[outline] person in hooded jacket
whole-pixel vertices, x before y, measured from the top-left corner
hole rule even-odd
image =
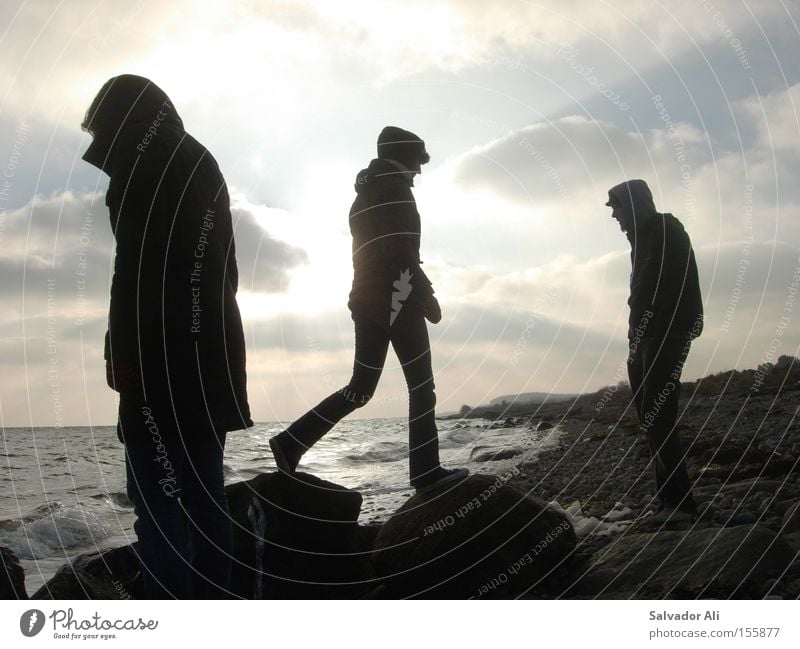
[[[657,213],[649,186],[642,180],[630,180],[610,188],[607,205],[631,244],[630,307],[628,334],[629,343],[628,372],[635,407],[655,465],[657,493],[662,508],[649,521],[655,525],[695,520],[697,511],[676,426],[682,369],[693,340],[703,332],[703,308],[696,263],[689,237],[679,220],[670,213]]]
[[[420,218],[412,191],[414,177],[430,159],[423,142],[416,134],[390,125],[381,131],[377,143],[378,157],[357,175],[355,183],[356,196],[349,214],[354,275],[348,304],[355,327],[355,360],[350,384],[332,394],[270,441],[278,468],[287,473],[294,473],[303,453],[316,443],[340,420],[367,403],[374,394],[391,344],[400,360],[409,392],[409,463],[410,483],[420,493],[466,477],[466,469],[445,469],[439,464],[438,433],[435,421],[435,395],[426,318],[435,324],[441,320],[441,312],[431,284],[421,267],[419,255],[421,230]]]
[[[252,426],[246,392],[244,335],[236,298],[238,278],[228,192],[222,175],[211,153],[188,133],[168,96],[152,81],[132,74],[109,78],[90,105],[82,126],[94,138],[82,158],[110,176],[106,200],[116,244],[105,350],[107,383],[119,393],[118,435],[125,448],[128,493],[137,517],[135,524],[146,597],[153,598],[224,598],[230,582],[232,534],[223,480],[223,456],[226,432]]]

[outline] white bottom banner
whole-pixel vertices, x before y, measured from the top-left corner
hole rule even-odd
[[[275,646],[290,643],[294,646],[350,649],[384,647],[453,647],[455,642],[468,646],[502,647],[509,642],[521,642],[523,647],[592,645],[604,647],[685,646],[798,647],[800,640],[797,630],[800,607],[796,601],[661,600],[655,601],[552,601],[530,600],[481,602],[430,601],[150,601],[104,602],[34,600],[25,602],[5,602],[0,605],[2,647],[46,646],[183,647],[195,642],[197,646],[236,649],[252,646]]]

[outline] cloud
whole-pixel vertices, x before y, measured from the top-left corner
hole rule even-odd
[[[628,178],[644,178],[652,188],[657,206],[680,217],[697,243],[720,238],[721,231],[736,229],[734,210],[726,210],[721,220],[712,217],[716,204],[702,201],[715,188],[698,185],[697,176],[715,162],[707,136],[688,124],[676,124],[673,131],[658,129],[642,132],[627,130],[607,122],[571,115],[555,120],[528,125],[450,159],[441,169],[424,178],[417,197],[425,223],[426,260],[446,259],[455,264],[467,259],[489,270],[504,273],[540,267],[562,257],[576,259],[581,262],[625,249],[627,243],[605,205],[608,188]],[[736,236],[726,231],[724,240]]]
[[[349,313],[343,304],[342,309],[327,311],[314,315],[288,313],[251,320],[246,323],[247,336],[253,349],[297,357],[310,353],[320,352],[324,354],[346,350],[352,351],[353,341],[353,323]]]
[[[729,149],[707,133],[681,122],[645,132],[575,115],[526,125],[455,156],[419,184],[418,200],[426,225],[427,259],[469,260],[504,272],[548,263],[559,256],[570,255],[582,261],[626,247],[605,206],[607,188],[627,178],[644,178],[652,188],[658,210],[674,213],[686,226],[696,247],[751,239],[794,242],[800,235],[800,188],[795,181],[798,158],[797,148],[790,145],[800,130],[795,112],[800,84],[761,99],[751,95],[732,106],[744,145]]]
[[[0,292],[6,306],[7,317],[0,319],[0,323],[29,326],[27,336],[45,336],[44,330],[35,328],[36,319],[48,316],[57,320],[60,330],[73,327],[77,323],[106,313],[112,260],[113,240],[102,193],[75,192],[70,190],[46,197],[36,196],[25,205],[5,214],[4,227],[0,235],[0,270],[4,279]]]
[[[113,240],[103,193],[74,192],[69,190],[47,197],[35,196],[27,205],[4,213],[0,242],[2,249],[0,260],[6,280],[1,289],[11,295],[19,294],[25,282],[36,285],[50,278],[62,285],[84,283],[84,294],[95,296],[107,295],[112,263]],[[257,220],[249,203],[232,207],[240,280],[244,289],[255,292],[278,292],[287,290],[290,270],[307,262],[305,251],[272,237]]]
[[[102,357],[113,256],[113,240],[103,193],[68,191],[46,196],[36,196],[22,207],[2,212],[0,224],[0,269],[3,279],[0,289],[4,305],[0,320],[0,359],[15,379],[2,385],[2,406],[4,414],[11,421],[29,421],[31,415],[37,425],[59,425],[92,421],[105,424],[113,421],[113,396],[106,390]],[[249,208],[239,206],[233,211],[241,290],[264,294],[288,291],[291,271],[306,262],[305,251],[271,236]]]
[[[52,382],[48,375],[49,309],[58,343],[58,368],[69,422],[113,421],[113,396],[103,385],[101,349],[113,245],[95,175],[76,162],[86,143],[76,125],[105,78],[125,71],[151,76],[170,93],[191,131],[213,150],[232,185],[242,305],[248,334],[251,401],[257,418],[293,417],[348,380],[352,362],[352,322],[345,306],[351,274],[347,215],[354,172],[373,154],[375,133],[390,119],[422,132],[436,155],[415,188],[424,227],[423,258],[445,309],[445,321],[431,330],[440,407],[447,410],[524,390],[576,391],[614,382],[625,355],[628,246],[604,206],[607,187],[629,176],[650,181],[659,208],[677,214],[692,235],[707,301],[708,326],[686,365],[688,376],[760,362],[781,320],[800,240],[800,189],[797,183],[798,88],[795,68],[782,62],[795,48],[784,3],[663,3],[558,1],[490,3],[477,0],[238,1],[222,4],[74,0],[60,5],[34,0],[14,14],[3,37],[0,174],[13,158],[19,124],[30,125],[0,229],[0,262],[5,310],[0,316],[0,351],[13,378],[2,385],[2,408],[7,421],[53,423]],[[360,416],[403,415],[405,384],[392,359],[380,391],[391,398],[371,403]],[[565,51],[632,104],[630,112],[613,107],[565,56]],[[650,97],[659,91],[667,97],[676,128],[670,133]],[[797,347],[796,326],[780,336],[784,350]],[[88,248],[81,243],[86,215],[94,213]],[[755,67],[746,71],[740,53]]]
[[[495,368],[495,378],[511,392],[524,383],[538,390],[547,389],[550,377],[559,376],[564,391],[593,389],[612,382],[625,355],[628,311],[627,304],[630,261],[626,250],[586,260],[565,256],[526,271],[496,273],[489,277],[480,269],[438,267],[435,274],[440,284],[477,287],[477,291],[445,303],[443,323],[432,330],[436,358],[449,353],[446,365],[451,365],[453,381],[471,365],[461,354],[469,354],[473,364],[479,349],[486,355],[481,361]],[[695,344],[685,372],[690,379],[733,367],[744,369],[761,363],[772,339],[779,337],[782,353],[795,353],[800,343],[800,329],[793,325],[800,317],[800,308],[794,303],[800,266],[800,249],[797,245],[749,240],[695,248],[706,313],[705,331]]]
[[[600,258],[583,261],[565,257],[530,272],[486,275],[479,269],[438,267],[435,273],[441,283],[481,288],[444,303],[442,323],[429,327],[440,410],[456,410],[464,403],[485,403],[498,395],[529,391],[588,392],[627,378],[625,362],[626,353],[628,277],[630,262],[627,253],[610,253]],[[800,270],[800,248],[773,242],[751,242],[745,253],[739,244],[706,247],[696,250],[706,311],[705,333],[694,343],[684,374],[688,380],[733,367],[748,368],[763,362],[784,316],[793,278]],[[287,418],[297,415],[349,380],[353,352],[352,323],[345,308],[309,317],[283,316],[248,323],[248,361],[258,409],[268,404]],[[357,414],[364,416],[404,415],[405,384],[392,353],[378,392],[379,401]],[[783,325],[779,353],[796,353],[800,340],[797,327]],[[791,324],[800,316],[790,311]]]
[[[88,250],[102,256],[101,261],[109,262],[113,239],[110,229],[103,193],[91,193],[68,190],[49,196],[34,196],[25,206],[6,212],[3,239],[2,259],[18,261],[26,260],[31,267],[46,267],[54,269],[62,269],[75,261],[79,252]]]
[[[756,129],[756,143],[761,151],[774,151],[780,154],[787,154],[796,160],[800,154],[796,145],[796,138],[800,128],[800,83],[789,87],[772,92],[764,96],[753,96],[737,101],[735,107],[737,112]]]
[[[583,391],[626,379],[625,370],[629,260],[627,240],[606,217],[605,191],[623,177],[644,176],[652,183],[659,205],[676,212],[688,227],[694,243],[706,306],[706,331],[694,344],[685,372],[687,380],[725,369],[752,367],[766,360],[778,330],[782,353],[795,353],[800,342],[796,328],[780,327],[800,261],[795,239],[776,238],[776,221],[760,217],[764,205],[774,205],[775,172],[757,165],[773,158],[764,138],[752,137],[743,151],[726,150],[692,126],[679,123],[671,138],[667,130],[636,132],[604,122],[569,117],[526,127],[467,152],[420,179],[416,198],[425,222],[424,266],[443,302],[444,322],[431,328],[439,403],[444,410],[487,401],[498,394],[534,390]],[[293,397],[281,388],[287,404],[321,392],[316,376],[336,375],[338,381],[347,381],[350,344],[344,310],[319,315],[312,329],[323,334],[312,351],[300,331],[308,331],[308,322],[277,319],[267,324],[259,339],[270,342],[272,371],[280,376],[282,367],[292,375]],[[789,96],[779,93],[768,102],[770,115],[784,115]],[[675,137],[691,170],[691,186],[683,185]],[[384,389],[389,394],[402,394],[402,379],[388,372]],[[739,123],[757,133],[754,116],[739,108]],[[555,169],[569,196],[561,196],[549,168]],[[402,406],[384,406],[376,412],[402,415]],[[304,371],[296,372],[290,364],[299,358]],[[289,347],[286,358],[277,362],[282,345]],[[781,206],[783,220],[788,220],[785,204]],[[791,169],[781,162],[780,175]],[[275,333],[292,329],[290,337]],[[262,359],[258,346],[252,353]]]
[[[699,2],[668,6],[629,0],[611,3],[586,0],[494,3],[471,0],[385,0],[381,2],[349,0],[333,3],[324,0],[208,3],[108,0],[98,5],[90,0],[73,0],[68,7],[37,0],[27,3],[11,19],[2,44],[4,51],[16,53],[0,66],[1,87],[12,89],[4,98],[5,108],[48,115],[54,121],[64,117],[75,125],[101,83],[115,72],[130,71],[152,76],[173,94],[179,108],[189,105],[200,112],[212,104],[226,114],[253,117],[245,123],[257,124],[266,99],[275,118],[286,124],[299,123],[291,117],[314,114],[315,100],[335,96],[344,83],[382,84],[430,71],[458,72],[508,57],[529,60],[554,58],[560,44],[578,46],[613,77],[619,69],[626,77],[657,64],[663,64],[708,43],[724,48],[759,27],[768,29],[787,16],[780,3],[755,3],[745,10],[728,6],[714,14]],[[226,96],[245,87],[250,100],[233,107]]]
[[[241,289],[256,293],[267,293],[286,292],[288,288],[291,270],[308,262],[305,250],[271,237],[257,221],[254,213],[245,207],[234,207],[232,209],[232,216],[235,226],[236,250]]]
[[[652,183],[656,195],[662,186],[681,186],[681,158],[701,164],[709,160],[710,156],[703,134],[688,124],[677,124],[673,135],[660,130],[643,133],[626,131],[612,124],[579,116],[569,116],[550,122],[530,125],[468,153],[459,160],[455,179],[464,187],[490,188],[504,198],[526,204],[569,202],[577,196],[590,192],[601,204],[605,202],[607,189],[621,178],[648,176],[656,181]]]
[[[763,26],[781,18],[787,12],[771,3],[755,3],[748,12],[728,6],[720,10],[711,3],[675,3],[668,5],[628,0],[609,2],[590,2],[586,0],[546,0],[533,3],[487,3],[480,0],[452,0],[451,5],[458,8],[466,18],[463,24],[477,42],[503,42],[519,47],[536,40],[550,40],[573,44],[592,40],[602,43],[610,49],[619,50],[619,54],[635,52],[637,58],[630,63],[640,65],[643,57],[658,55],[668,57],[692,46],[692,41],[703,43],[727,36],[729,40],[737,35],[741,38],[756,21]]]

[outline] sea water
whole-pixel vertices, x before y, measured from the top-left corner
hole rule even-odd
[[[126,494],[123,447],[117,439],[115,427],[64,427],[56,428],[3,428],[0,454],[0,543],[14,551],[26,570],[26,588],[31,595],[67,560],[81,553],[128,544],[135,541],[133,508]],[[364,499],[360,522],[365,523],[385,520],[413,494],[408,484],[408,424],[406,419],[343,420],[304,456],[299,470],[359,491]],[[526,426],[498,427],[485,420],[439,420],[440,456],[444,466],[469,468],[473,473],[502,473],[531,458],[558,441],[558,427],[539,433]],[[285,426],[279,423],[261,423],[248,430],[229,433],[226,446],[224,469],[226,483],[241,481],[276,469],[267,441]],[[512,458],[498,461],[474,462],[470,458],[509,448],[517,452]]]

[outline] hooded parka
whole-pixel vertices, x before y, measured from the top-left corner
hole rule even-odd
[[[631,245],[630,306],[628,339],[654,338],[661,340],[667,336],[686,338],[695,338],[701,334],[703,327],[703,307],[695,258],[689,237],[680,221],[670,213],[660,214],[656,210],[650,190],[644,180],[630,180],[609,189],[609,205],[618,205],[625,214],[625,233]]]
[[[368,167],[358,173],[355,183],[356,197],[350,211],[349,220],[352,237],[352,255],[354,276],[348,305],[355,317],[365,316],[388,326],[391,319],[394,295],[402,295],[404,301],[403,308],[421,313],[427,300],[433,295],[432,285],[421,268],[420,256],[421,224],[412,190],[413,182],[412,175],[397,161],[377,158],[372,160]]]
[[[83,158],[111,176],[106,198],[116,245],[105,351],[106,361],[137,368],[140,377],[139,398],[174,414],[177,421],[227,431],[252,426],[246,392],[245,347],[242,324],[236,298],[238,277],[227,186],[216,162],[208,150],[184,130],[183,124],[168,96],[151,81],[131,74],[109,79],[91,105],[83,125],[95,137]]]

